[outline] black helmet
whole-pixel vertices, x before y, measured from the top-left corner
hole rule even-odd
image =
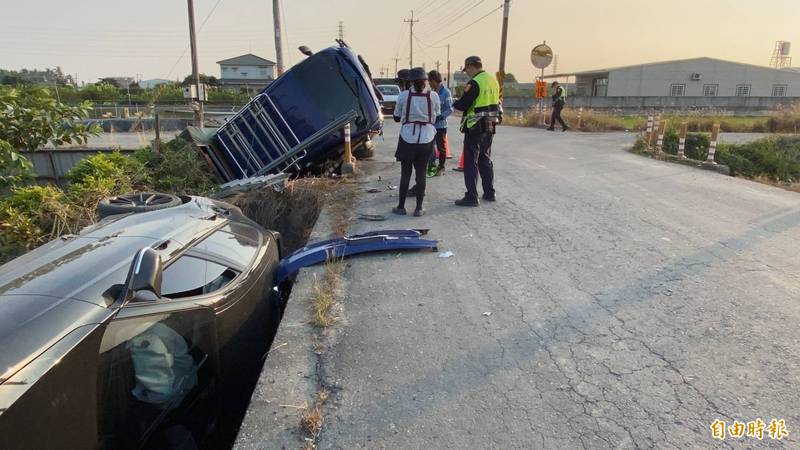
[[[476,66],[482,67],[482,61],[480,57],[478,56],[470,56],[465,59],[464,66],[464,68],[471,65]],[[463,67],[462,70],[463,72]]]
[[[400,81],[408,81],[409,79],[409,72],[411,72],[407,69],[402,69],[397,72],[397,80]]]
[[[410,70],[408,80],[414,81],[427,80],[428,78],[426,71],[421,67],[415,67]]]

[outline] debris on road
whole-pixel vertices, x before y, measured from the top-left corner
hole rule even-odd
[[[439,253],[438,257],[441,258],[449,258],[455,256],[455,254],[451,251],[444,251],[446,252]]]
[[[482,314],[483,316],[488,317],[492,315],[492,312],[491,311],[487,311]]]
[[[301,268],[311,266],[322,262],[340,260],[346,257],[358,254],[384,251],[429,249],[433,251],[438,251],[438,241],[419,238],[428,230],[379,230],[367,233],[322,241],[311,244],[296,251],[282,260],[279,266],[276,277],[279,286],[286,281]]]
[[[367,193],[378,193],[383,192],[380,190],[375,188],[371,188],[366,190]]]
[[[370,221],[382,221],[386,220],[386,216],[377,214],[373,214],[359,213],[358,216],[360,219]]]

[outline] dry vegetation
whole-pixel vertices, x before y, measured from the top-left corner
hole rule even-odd
[[[302,413],[300,421],[301,429],[310,436],[306,441],[303,449],[312,449],[316,448],[315,442],[321,432],[324,422],[324,417],[322,413],[322,407],[328,399],[330,395],[328,391],[324,389],[318,392],[317,397],[314,403],[311,407],[306,407]]]
[[[721,115],[716,111],[692,111],[684,113],[663,114],[662,118],[668,121],[669,126],[676,126],[682,122],[687,122],[689,132],[710,132],[713,123],[719,123],[722,132],[788,133],[796,134],[800,129],[800,103],[771,112],[767,115],[759,116],[737,116]],[[630,116],[618,115],[612,113],[583,109],[581,124],[579,131],[643,131],[646,127],[647,119],[645,115]],[[504,123],[512,126],[535,127],[542,128],[540,116],[537,111],[533,110],[520,117],[516,117],[510,114],[504,117]],[[562,117],[572,129],[578,131],[577,122],[578,109],[566,108],[562,113]],[[549,122],[550,116],[548,111],[545,119]]]
[[[321,280],[315,276],[312,289],[313,289],[311,305],[311,323],[315,326],[321,328],[329,327],[338,323],[339,319],[337,315],[336,310],[338,299],[342,292],[342,274],[346,265],[340,260],[327,262],[325,266],[325,272]]]

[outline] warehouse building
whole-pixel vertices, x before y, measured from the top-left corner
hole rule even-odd
[[[576,90],[573,95],[597,97],[755,97],[800,97],[800,72],[789,69],[780,69],[728,61],[705,57],[663,62],[553,75],[545,78],[574,77],[576,84]]]

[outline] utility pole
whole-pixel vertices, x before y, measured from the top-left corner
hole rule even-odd
[[[394,57],[396,58],[391,58],[394,60],[395,64],[394,68],[395,70],[395,75],[398,71],[398,63],[400,59],[399,57]]]
[[[508,24],[510,4],[510,0],[504,0],[503,19],[501,41],[501,46],[499,68],[497,76],[500,89],[500,97],[502,98],[505,73],[505,63],[507,42]]]
[[[192,69],[192,79],[194,80],[198,103],[195,113],[196,125],[203,129],[204,126],[204,110],[202,98],[200,94],[200,79],[198,67],[197,47],[196,43],[195,26],[193,0],[187,0],[188,4],[189,26]]]
[[[450,45],[448,42],[447,47],[447,84],[448,90],[450,87],[450,80],[452,76],[451,72],[450,57]]]
[[[437,72],[440,72],[440,61],[437,60],[435,64],[436,64],[436,68]]]
[[[276,55],[277,69],[277,74],[280,76],[284,71],[284,66],[282,48],[282,36],[280,14],[280,0],[273,0],[273,20],[274,26]]]
[[[414,20],[414,13],[411,9],[411,19],[404,19],[404,23],[409,23],[409,39],[410,47],[409,64],[409,68],[413,68],[413,27],[415,23],[419,22],[419,19]]]
[[[554,55],[553,66],[552,72],[553,74],[557,74],[558,72],[558,54]]]
[[[344,40],[344,30],[343,21],[339,21],[338,30],[338,39],[340,40]]]

